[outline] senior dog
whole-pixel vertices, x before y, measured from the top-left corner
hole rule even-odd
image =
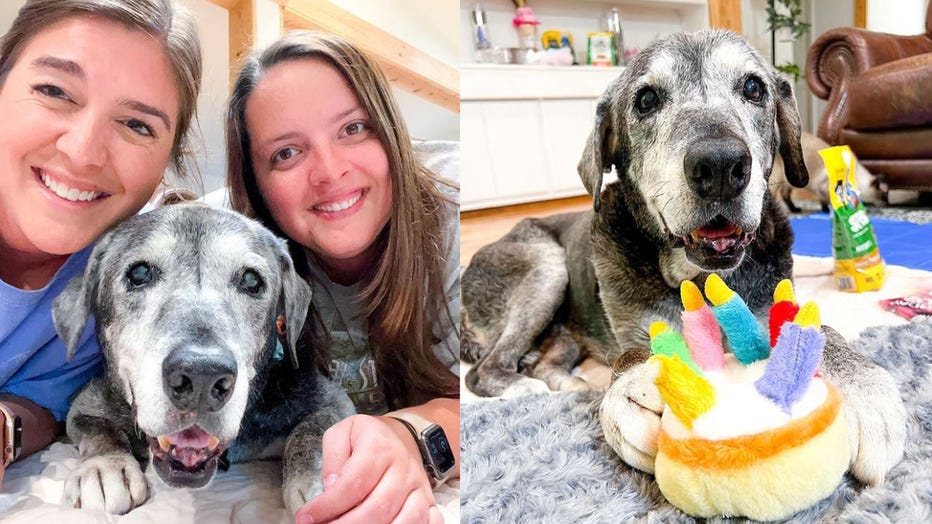
[[[99,239],[84,274],[73,279],[52,307],[55,326],[71,354],[90,314],[96,318],[97,339],[106,361],[106,375],[92,380],[78,395],[67,417],[67,433],[80,449],[81,463],[65,482],[64,503],[122,514],[146,501],[150,482],[196,489],[209,484],[223,455],[230,462],[281,455],[284,446],[284,501],[292,512],[321,489],[321,436],[329,426],[354,412],[344,391],[322,375],[327,356],[298,342],[311,299],[311,289],[295,272],[284,242],[254,221],[233,212],[195,204],[177,204],[132,217]]]
[[[593,355],[616,367],[616,379],[603,402],[602,417],[607,439],[628,464],[652,472],[662,403],[654,381],[657,369],[647,362],[648,326],[656,320],[681,328],[679,284],[690,279],[701,287],[710,273],[720,274],[758,316],[765,316],[777,282],[792,275],[792,234],[787,218],[768,190],[768,178],[777,153],[784,159],[786,180],[801,188],[809,181],[800,144],[800,124],[792,87],[739,36],[728,31],[705,31],[694,34],[676,34],[654,43],[637,56],[599,99],[592,131],[577,169],[594,202],[594,211],[523,220],[503,238],[477,252],[462,277],[462,356],[476,363],[466,375],[466,386],[479,395],[515,395],[529,392],[589,388],[584,381],[568,372],[584,355]],[[853,351],[833,332],[823,367],[844,394],[853,452],[852,471],[864,482],[876,482],[902,457],[905,434],[905,410],[891,376]],[[614,168],[618,179],[603,186],[603,176]]]

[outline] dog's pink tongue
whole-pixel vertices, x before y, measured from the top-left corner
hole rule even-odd
[[[198,449],[207,447],[210,439],[210,434],[195,425],[183,431],[165,435],[169,443],[179,448],[193,448]]]
[[[703,227],[698,229],[697,231],[701,237],[714,240],[718,238],[731,236],[735,234],[737,230],[737,228],[733,226],[719,228]]]
[[[737,242],[736,234],[739,230],[734,226],[727,226],[718,228],[712,227],[704,227],[700,228],[696,231],[705,243],[710,244],[713,249],[717,252],[723,252],[733,247]]]

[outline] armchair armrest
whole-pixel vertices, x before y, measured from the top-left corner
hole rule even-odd
[[[928,34],[906,36],[874,32],[856,28],[837,28],[828,31],[820,36],[809,48],[806,61],[806,76],[810,88],[817,97],[827,99],[831,90],[842,77],[856,75],[875,66],[892,61],[932,51],[932,37]]]
[[[820,122],[817,135],[831,144],[838,144],[838,136],[847,119],[848,110],[847,89],[853,77],[875,66],[908,57],[932,51],[932,36],[928,34],[905,36],[874,32],[856,28],[837,28],[824,33],[808,49],[806,64],[806,80],[813,94],[819,98],[828,100],[828,105]]]

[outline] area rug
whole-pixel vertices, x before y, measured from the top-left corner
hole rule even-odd
[[[918,269],[932,270],[932,223],[922,221],[923,214],[919,212],[903,214],[900,220],[875,216],[871,220],[881,255],[887,263]],[[793,253],[799,255],[826,257],[832,257],[832,222],[831,215],[826,213],[816,213],[808,215],[789,218],[794,234]]]
[[[556,523],[685,522],[696,521],[665,502],[651,476],[632,469],[621,462],[605,442],[598,419],[599,392],[527,396],[464,404],[461,411],[463,472],[461,498],[461,520],[465,523],[552,522]],[[918,319],[905,325],[867,329],[853,346],[892,372],[906,401],[909,416],[906,455],[881,486],[866,488],[847,475],[834,494],[812,507],[790,518],[794,522],[932,522],[932,319]],[[743,519],[712,519],[707,522],[747,522]]]

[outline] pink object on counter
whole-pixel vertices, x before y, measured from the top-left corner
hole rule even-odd
[[[515,17],[513,20],[513,26],[526,25],[538,25],[541,23],[537,20],[536,15],[531,7],[525,7],[527,6],[517,8]]]

